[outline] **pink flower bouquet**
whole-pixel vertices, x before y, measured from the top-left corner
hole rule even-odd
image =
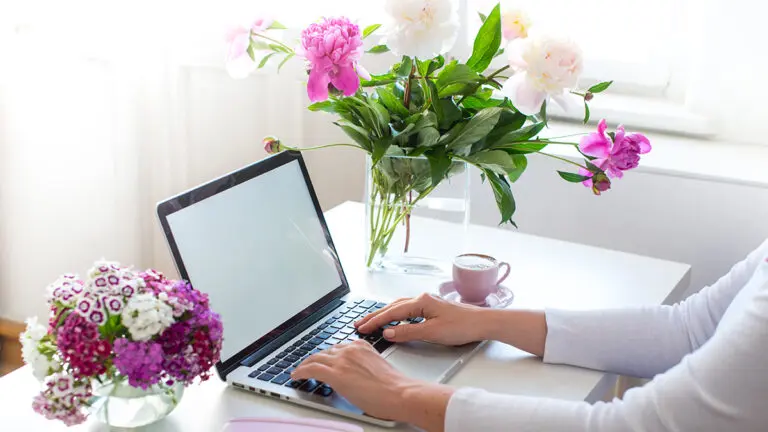
[[[513,192],[531,157],[547,157],[564,163],[567,170],[557,170],[557,175],[567,182],[584,184],[597,196],[611,189],[612,182],[639,165],[640,156],[652,150],[649,139],[638,133],[627,133],[621,125],[610,133],[602,120],[596,133],[584,133],[582,140],[546,136],[551,105],[582,116],[585,124],[590,120],[589,102],[612,85],[612,81],[580,83],[585,61],[580,47],[571,39],[540,32],[523,11],[496,6],[487,14],[479,13],[480,24],[469,58],[458,58],[451,51],[460,33],[456,3],[449,0],[385,0],[381,23],[361,27],[348,17],[324,17],[303,30],[295,47],[280,40],[284,26],[274,20],[254,19],[248,27],[238,28],[239,39],[230,38],[227,64],[233,76],[240,77],[275,62],[278,70],[292,58],[301,59],[307,74],[306,89],[311,104],[308,110],[332,113],[336,118],[334,122],[349,138],[344,142],[308,148],[292,147],[271,136],[263,141],[268,154],[286,150],[301,151],[338,146],[355,147],[369,154],[371,176],[369,212],[380,216],[369,218],[370,247],[366,263],[372,268],[377,256],[386,254],[397,227],[405,226],[404,254],[408,252],[411,211],[444,181],[461,171],[455,167],[471,165],[481,171],[482,179],[491,188],[501,217],[499,222],[516,225],[513,218],[517,209]],[[368,56],[386,53],[394,54],[390,68],[382,73],[369,74],[363,66]],[[369,41],[384,32],[377,44]]]
[[[139,272],[112,262],[97,262],[84,279],[74,275],[63,275],[48,288],[48,302],[51,313],[47,328],[39,324],[35,318],[27,321],[28,328],[20,337],[25,362],[30,365],[35,376],[44,383],[43,391],[32,401],[34,410],[49,419],[59,419],[67,425],[81,424],[87,417],[95,387],[109,383],[114,386],[123,383],[144,390],[154,387],[186,386],[198,379],[203,382],[209,378],[212,366],[219,360],[222,340],[222,323],[219,315],[211,310],[207,295],[198,291],[185,281],[169,280],[155,270]]]

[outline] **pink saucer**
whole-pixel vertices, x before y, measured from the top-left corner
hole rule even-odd
[[[514,298],[514,293],[508,288],[502,285],[497,285],[495,290],[486,297],[485,301],[477,303],[465,301],[456,290],[453,281],[447,281],[439,285],[439,294],[441,298],[450,301],[478,306],[493,308],[504,308],[510,305]]]

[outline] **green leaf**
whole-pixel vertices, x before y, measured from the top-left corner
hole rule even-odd
[[[411,57],[403,56],[402,62],[396,72],[396,75],[402,77],[409,77],[413,69],[413,63]]]
[[[466,123],[466,126],[457,130],[455,126],[449,133],[450,137],[446,143],[448,149],[452,150],[455,154],[466,155],[474,143],[485,137],[494,127],[498,121],[501,113],[501,108],[493,107],[481,110]],[[462,125],[460,122],[457,126]]]
[[[273,21],[271,25],[268,28],[268,29],[277,30],[287,29],[287,27],[277,21]]]
[[[492,150],[490,151],[484,151],[466,156],[465,159],[469,162],[484,169],[487,169],[501,175],[507,175],[508,172],[514,170],[516,166],[515,165],[512,156],[501,150]]]
[[[503,100],[494,99],[484,100],[476,96],[469,96],[464,99],[462,103],[462,107],[469,109],[479,110],[484,108],[500,106],[503,102]]]
[[[278,71],[279,72],[284,65],[292,58],[296,55],[292,53],[287,55],[286,55],[284,59],[280,62],[277,69]]]
[[[505,48],[500,48],[496,53],[494,56],[494,58],[498,57],[504,54],[505,50]]]
[[[603,170],[588,160],[585,160],[586,166],[589,171],[595,174],[597,174],[603,172]]]
[[[487,15],[484,14],[478,11],[478,15],[481,21],[481,22],[485,22],[487,19]]]
[[[462,95],[466,93],[471,91],[474,87],[472,85],[459,83],[455,83],[447,86],[439,90],[438,96],[441,98],[446,98],[452,96]]]
[[[373,47],[366,51],[367,53],[376,54],[385,53],[390,51],[390,50],[387,46],[382,44],[383,45],[377,45]]]
[[[378,122],[379,130],[383,132],[383,135],[388,136],[390,131],[389,123],[391,119],[390,114],[386,107],[382,104],[375,100],[369,100],[368,103],[375,115]]]
[[[560,176],[560,177],[569,182],[575,183],[579,183],[590,179],[592,177],[585,176],[583,175],[566,172],[561,171],[557,171]]]
[[[403,104],[401,100],[395,96],[393,92],[387,88],[379,87],[376,91],[382,104],[392,113],[404,118],[408,117],[410,113]]]
[[[425,155],[429,161],[432,183],[433,187],[437,185],[444,179],[450,168],[452,163],[450,158],[447,156],[445,147],[439,147]]]
[[[519,130],[524,125],[527,120],[527,116],[515,111],[508,109],[502,111],[499,121],[493,131],[487,136],[487,142],[491,144],[495,143],[506,134]]]
[[[588,92],[594,93],[598,93],[602,92],[606,90],[612,85],[613,81],[606,81],[608,82],[603,82],[596,84],[592,86],[588,89]]]
[[[431,147],[435,145],[438,141],[440,137],[440,133],[436,128],[432,127],[427,127],[418,131],[418,147]]]
[[[449,86],[457,84],[475,84],[480,82],[481,78],[479,74],[466,65],[454,61],[450,63],[438,74],[436,83],[439,90],[442,90]]]
[[[249,45],[247,49],[247,52],[252,61],[256,61],[254,50],[252,45]]]
[[[442,55],[438,55],[430,64],[426,75],[430,75],[437,70],[443,67],[445,63],[445,59]]]
[[[501,29],[500,4],[497,4],[488,17],[483,23],[475,39],[472,54],[466,64],[473,70],[481,73],[488,67],[496,54],[500,46],[502,38]]]
[[[540,111],[538,115],[541,120],[544,124],[546,126],[548,122],[547,115],[547,101],[545,100],[542,104]]]
[[[288,54],[288,53],[292,53],[293,51],[281,45],[275,44],[268,44],[268,48],[276,52],[280,52]]]
[[[386,153],[391,144],[391,138],[381,138],[373,141],[372,156],[372,165],[376,165]]]
[[[371,35],[374,32],[381,27],[381,24],[374,24],[367,27],[363,30],[362,38],[364,39]]]
[[[590,112],[589,107],[586,101],[584,103],[585,115],[583,121],[584,125],[585,123],[586,125],[590,118]]]
[[[516,167],[512,170],[507,172],[507,175],[510,181],[513,183],[517,181],[526,169],[528,165],[528,161],[526,156],[522,154],[511,154],[512,158]]]
[[[443,99],[439,99],[437,104],[433,105],[433,108],[437,114],[438,121],[438,125],[441,130],[449,130],[454,124],[462,119],[463,115],[461,110],[450,97]]]
[[[545,143],[537,142],[531,141],[533,142],[525,142],[505,144],[494,148],[503,150],[511,154],[526,154],[535,153],[543,149],[548,145]]]
[[[327,101],[317,102],[313,103],[308,106],[308,109],[313,112],[322,111],[330,113],[336,113],[335,107],[335,103],[329,100],[325,100]]]
[[[428,71],[432,62],[432,60],[421,61],[417,57],[416,62],[416,69],[419,74],[423,77],[427,76],[428,75]]]
[[[275,53],[270,53],[263,57],[258,65],[258,69],[260,69],[264,67],[268,61]]]
[[[356,142],[364,149],[368,151],[372,151],[372,146],[371,142],[368,137],[368,132],[364,129],[356,125],[348,124],[337,123],[338,126],[351,138]]]
[[[504,177],[495,173],[490,170],[484,169],[483,171],[493,190],[496,203],[501,215],[501,220],[500,225],[508,222],[516,226],[512,220],[512,218],[516,210],[516,206],[513,194],[508,183]]]
[[[526,141],[539,134],[545,125],[544,122],[538,122],[507,133],[499,138],[489,146],[492,148],[501,148],[506,144]]]

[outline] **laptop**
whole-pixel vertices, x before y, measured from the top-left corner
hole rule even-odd
[[[356,298],[352,294],[301,154],[294,152],[281,152],[157,204],[157,214],[180,275],[210,297],[212,306],[222,317],[224,332],[220,363],[215,364],[219,377],[235,388],[261,396],[282,400],[387,427],[395,426],[394,422],[368,416],[327,385],[314,380],[292,381],[289,373],[308,356],[334,345],[360,339],[366,340],[390,363],[408,376],[431,382],[445,382],[481,345],[447,347],[421,342],[395,345],[381,337],[381,331],[366,335],[357,333],[352,325],[354,321],[387,305],[382,299]],[[424,319],[413,319],[388,325],[411,325]]]

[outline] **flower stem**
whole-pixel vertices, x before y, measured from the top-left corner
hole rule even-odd
[[[410,225],[411,213],[409,208],[404,211],[406,211],[405,223],[406,227],[406,233],[404,249],[404,253],[408,253],[410,240],[410,235],[411,231],[410,230],[411,226]],[[408,207],[410,207],[412,203],[413,199],[413,192],[411,189],[408,193]]]
[[[259,33],[257,33],[251,32],[251,35],[257,37],[270,41],[286,49],[290,53],[295,55],[296,54],[294,50],[290,47],[282,42],[278,40]]]
[[[409,107],[411,96],[411,82],[413,78],[416,71],[416,66],[414,64],[408,77],[406,80],[404,92],[404,104],[407,110]]]
[[[487,82],[488,81],[492,79],[502,72],[510,68],[510,66],[508,65],[506,65],[501,68],[497,70],[487,77],[486,78]]]
[[[584,169],[588,169],[587,167],[580,164],[572,161],[568,159],[554,155],[548,153],[540,152],[540,151],[536,153],[555,159],[571,164]]]
[[[304,148],[293,147],[282,145],[282,147],[288,150],[297,151],[307,151],[333,147],[351,147],[360,149],[361,147],[358,145],[342,143],[337,143],[335,144],[330,144]]]

